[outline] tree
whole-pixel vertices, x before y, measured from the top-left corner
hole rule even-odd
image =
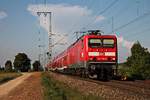
[[[5,64],[5,71],[9,72],[12,71],[12,62],[9,60],[7,60]]]
[[[32,65],[33,65],[33,70],[35,71],[39,71],[40,69],[41,64],[40,63],[39,61],[35,61]]]
[[[25,53],[18,53],[15,57],[14,64],[13,62],[14,66],[14,67],[17,71],[26,72],[31,69],[31,62],[30,64],[31,61]]]
[[[150,79],[150,53],[149,53],[147,48],[142,47],[140,43],[138,42],[137,42],[132,46],[131,51],[131,56],[127,58],[127,60],[126,64],[130,67],[129,69],[129,73],[133,78],[140,79]]]

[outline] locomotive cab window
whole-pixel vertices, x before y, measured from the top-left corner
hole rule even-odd
[[[103,47],[114,47],[114,40],[112,39],[103,39]]]
[[[102,45],[102,40],[100,39],[93,38],[89,39],[88,43],[89,47],[95,48],[96,47],[101,47]]]

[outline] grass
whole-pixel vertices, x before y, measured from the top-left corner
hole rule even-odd
[[[76,90],[68,87],[68,86],[61,82],[59,82],[51,78],[48,73],[42,73],[42,84],[44,87],[44,100],[102,100],[100,99],[102,98],[91,95],[87,95],[89,96],[84,95]]]
[[[12,73],[4,72],[0,72],[0,84],[2,84],[8,81],[13,79],[22,75],[21,73],[17,73],[13,72]]]

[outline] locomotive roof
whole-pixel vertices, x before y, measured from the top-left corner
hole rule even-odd
[[[80,40],[82,39],[80,38],[83,38],[85,36],[90,36],[93,37],[91,36],[95,37],[97,36],[97,37],[110,38],[112,37],[115,38],[117,37],[114,35],[98,35],[86,34],[87,35],[83,35],[80,37],[73,43],[66,49],[68,49],[75,44]]]
[[[110,38],[108,37],[112,38],[116,38],[116,36],[114,35],[84,35],[86,36],[93,37],[91,36],[96,37],[108,38],[106,37]]]

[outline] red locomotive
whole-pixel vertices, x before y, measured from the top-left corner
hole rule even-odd
[[[115,35],[101,35],[101,32],[98,30],[91,30],[93,31],[88,31],[87,34],[86,34],[82,36],[75,42],[63,52],[54,58],[49,66],[48,66],[50,69],[62,71],[65,73],[79,74],[83,76],[96,77],[99,79],[111,79],[114,73],[114,68],[116,68],[117,67],[112,67],[117,65],[117,39]]]

